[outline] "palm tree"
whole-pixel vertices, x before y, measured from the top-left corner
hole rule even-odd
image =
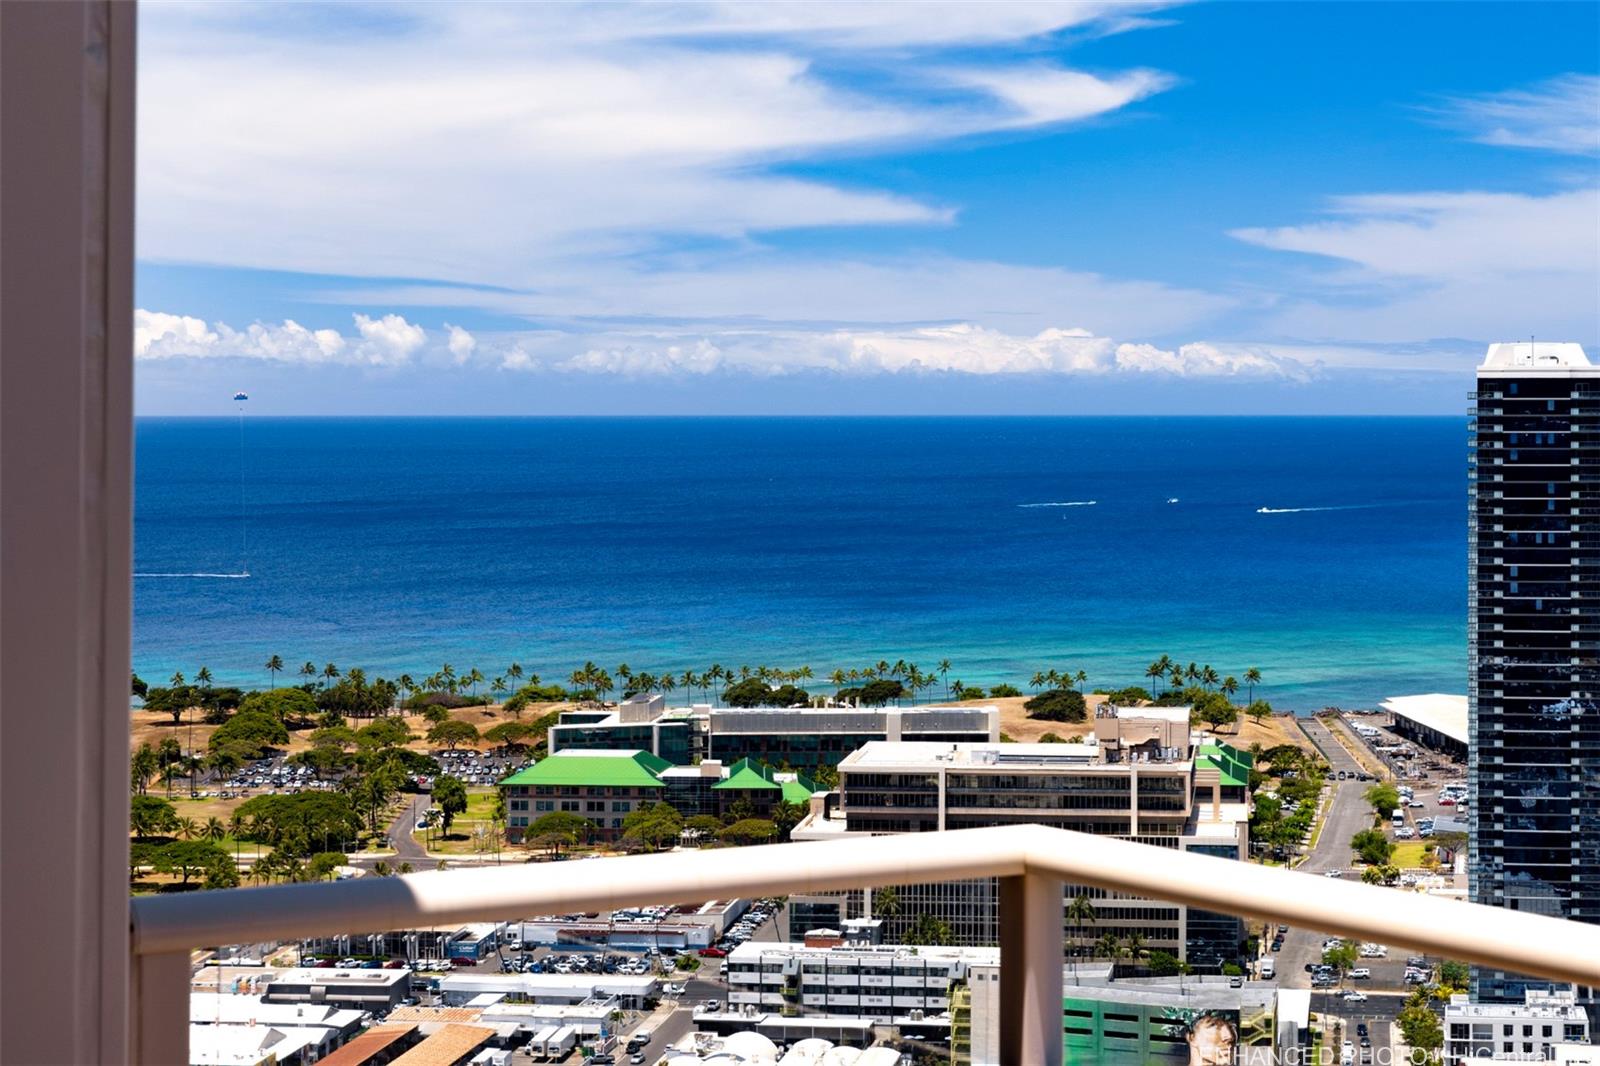
[[[307,660],[298,671],[299,675],[309,680],[317,675],[318,671],[314,663]]]
[[[1203,683],[1208,689],[1219,684],[1220,678],[1216,670],[1208,664],[1202,668],[1201,679]]]
[[[276,673],[283,671],[285,668],[281,656],[274,654],[266,661],[265,668],[268,670],[271,681],[271,687],[276,687]]]
[[[871,909],[874,915],[885,922],[890,922],[900,914],[901,906],[897,891],[893,886],[886,886],[875,891],[872,895],[872,905]]]
[[[213,816],[208,818],[201,831],[201,835],[207,840],[213,843],[219,843],[227,834],[227,828],[220,818]]]
[[[203,828],[200,822],[193,818],[185,817],[178,820],[176,826],[176,834],[186,840],[193,839],[202,834]]]
[[[197,672],[195,679],[198,685],[203,688],[209,688],[213,679],[212,674],[206,666],[202,665]]]
[[[1044,673],[1040,671],[1036,671],[1029,680],[1029,687],[1036,691],[1042,688],[1045,683],[1045,677]]]
[[[1221,683],[1221,691],[1231,700],[1232,696],[1236,693],[1239,683],[1237,679],[1230,675],[1224,678]]]
[[[507,690],[507,685],[504,677],[496,677],[490,684],[491,692],[498,696]]]
[[[1261,672],[1256,667],[1250,667],[1244,673],[1244,680],[1248,688],[1247,703],[1254,703],[1253,694],[1254,687],[1261,682]]]
[[[179,688],[184,685],[186,680],[184,674],[180,671],[175,671],[170,681],[171,687],[175,688]]]
[[[1093,925],[1097,919],[1097,912],[1088,896],[1080,893],[1074,897],[1068,905],[1065,914],[1066,920],[1073,925],[1076,941],[1081,941],[1083,925]],[[1073,947],[1074,958],[1081,953],[1081,946],[1076,942]]]
[[[1174,665],[1171,670],[1169,681],[1171,690],[1180,690],[1184,687],[1185,679],[1185,672],[1181,667]]]
[[[657,681],[657,685],[663,694],[668,694],[676,688],[676,682],[674,676],[670,671],[662,675]]]
[[[471,694],[475,696],[476,685],[483,682],[485,679],[483,674],[476,667],[472,667],[467,675],[463,678],[463,682],[470,688]]]
[[[1202,674],[1196,662],[1190,662],[1183,672],[1185,678],[1188,682],[1193,683],[1199,680]]]
[[[513,687],[520,687],[518,683],[524,675],[524,670],[520,663],[514,661],[507,667],[506,674],[511,680]]]
[[[1167,657],[1163,656],[1160,660],[1151,663],[1145,670],[1145,676],[1151,680],[1152,687],[1159,682],[1164,683],[1168,668]]]
[[[1083,684],[1087,681],[1088,675],[1084,671],[1080,669],[1075,674],[1073,678],[1080,692]]]
[[[1135,962],[1141,961],[1148,953],[1145,947],[1145,939],[1141,934],[1133,933],[1128,936],[1126,943],[1126,949],[1129,957]]]
[[[322,670],[321,673],[326,682],[331,682],[336,678],[340,676],[341,672],[337,666],[333,663],[329,661]]]
[[[156,752],[148,743],[144,743],[131,755],[130,766],[133,790],[142,795],[146,794],[149,780],[160,770],[160,759]]]
[[[378,877],[387,877],[392,875],[392,869],[386,861],[380,860],[373,865],[373,874]]]
[[[408,862],[403,862],[399,864],[397,871],[399,875],[406,875],[413,872],[412,864]]]
[[[1119,940],[1115,934],[1108,932],[1099,937],[1094,950],[1095,956],[1115,960],[1120,954],[1121,946]]]
[[[945,683],[946,693],[946,697],[948,700],[950,691],[948,685],[947,676],[952,667],[951,661],[947,658],[939,660],[937,669],[941,682]]]

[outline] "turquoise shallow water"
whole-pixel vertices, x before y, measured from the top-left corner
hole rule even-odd
[[[1138,683],[1145,665],[1162,653],[1234,674],[1260,667],[1266,696],[1281,707],[1362,706],[1401,692],[1465,690],[1465,423],[1458,418],[663,419],[253,419],[244,424],[244,517],[241,523],[239,423],[231,420],[141,419],[137,428],[136,571],[164,576],[248,572],[250,577],[142,576],[135,586],[135,666],[149,678],[207,665],[219,679],[261,684],[268,655],[420,675],[446,661],[493,676],[511,661],[559,678],[587,659],[660,673],[722,665],[810,665],[818,675],[879,660],[952,661],[951,680],[1023,683],[1037,669],[1085,669],[1092,685]]]

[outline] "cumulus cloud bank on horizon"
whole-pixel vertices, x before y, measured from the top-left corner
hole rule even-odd
[[[907,329],[781,330],[584,335],[554,332],[479,336],[452,324],[438,350],[441,362],[482,370],[622,375],[628,377],[699,375],[729,372],[763,375],[821,372],[855,375],[925,373],[984,375],[1158,374],[1199,377],[1244,376],[1310,381],[1320,368],[1316,359],[1279,354],[1264,346],[1194,342],[1167,349],[1152,344],[1122,342],[1079,328],[1052,328],[1027,336],[967,323]],[[253,323],[243,330],[185,315],[137,310],[135,354],[141,359],[234,358],[308,364],[340,363],[392,367],[414,363],[428,341],[426,332],[395,313],[374,317],[356,313],[357,336],[348,338],[333,330],[310,330],[291,320],[278,324]]]
[[[253,359],[290,363],[319,364],[342,362],[380,366],[397,366],[407,363],[427,340],[426,331],[396,313],[373,317],[358,313],[352,315],[357,335],[350,339],[331,329],[309,329],[290,319],[278,324],[253,323],[241,330],[220,322],[209,324],[197,317],[137,309],[135,313],[134,352],[136,359],[221,358]]]

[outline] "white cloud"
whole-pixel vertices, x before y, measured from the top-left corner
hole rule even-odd
[[[433,5],[362,8],[362,20],[393,24],[337,32],[291,9],[270,23],[250,7],[162,5],[147,9],[141,24],[140,244],[147,258],[343,274],[400,276],[531,287],[535,278],[682,235],[735,239],[784,227],[947,223],[952,206],[817,179],[776,175],[769,165],[830,152],[866,150],[1103,115],[1164,87],[1164,76],[1148,72],[1089,74],[1003,58],[946,71],[937,48],[1038,38],[1069,27],[1119,27],[1154,6],[1068,3],[996,5]]]
[[[1506,193],[1436,192],[1350,196],[1334,200],[1330,220],[1295,226],[1235,230],[1232,236],[1265,247],[1315,254],[1348,261],[1376,274],[1420,278],[1476,277],[1524,273],[1593,272],[1600,257],[1600,190],[1588,187],[1541,196]]]
[[[320,298],[337,303],[363,302],[411,306],[472,306],[547,320],[667,320],[715,330],[733,322],[784,328],[803,324],[818,329],[848,326],[968,321],[1016,332],[1039,332],[1065,320],[1102,334],[1149,337],[1190,330],[1240,304],[1239,298],[1153,282],[1117,280],[1086,272],[927,256],[870,261],[758,256],[704,260],[679,257],[668,267],[645,271],[626,264],[600,263],[562,273],[539,274],[529,292],[470,290],[446,286],[397,286],[321,293]]]
[[[576,338],[546,335],[532,354],[521,341],[499,363],[503,369],[620,375],[626,377],[680,376],[735,372],[768,376],[815,372],[855,376],[907,374],[952,374],[986,376],[1147,374],[1203,378],[1231,376],[1306,381],[1318,374],[1319,361],[1277,354],[1269,346],[1190,343],[1169,351],[1146,344],[1121,343],[1079,328],[1049,328],[1034,334],[1015,334],[968,323],[900,330],[756,331],[609,334],[572,356],[563,352]]]
[[[954,72],[950,74],[952,81],[982,87],[1009,106],[1015,114],[1008,125],[1020,127],[1075,121],[1118,110],[1134,102],[1170,88],[1175,79],[1158,71],[1138,70],[1106,79],[1076,71],[1047,67],[1017,67]]]
[[[399,365],[407,363],[426,342],[426,331],[393,313],[374,318],[358,313],[353,316],[357,337],[348,339],[333,329],[309,329],[290,319],[278,324],[255,322],[240,330],[221,322],[208,325],[199,318],[139,309],[135,311],[135,356],[140,359],[231,358],[310,364],[343,362],[373,365]]]
[[[1442,106],[1428,110],[1443,124],[1463,131],[1474,140],[1493,145],[1538,149],[1570,154],[1600,154],[1600,76],[1572,73],[1553,78],[1527,88],[1473,96],[1450,97]]]
[[[1263,333],[1353,341],[1464,337],[1493,340],[1529,334],[1590,341],[1600,312],[1600,189],[1579,187],[1545,195],[1471,192],[1432,192],[1355,196],[1335,200],[1326,219],[1294,226],[1237,230],[1234,237],[1264,247],[1321,256],[1335,261],[1338,268],[1306,278],[1303,298],[1289,299],[1262,324]]]
[[[135,310],[134,353],[136,358],[161,358],[173,355],[193,354],[206,350],[218,342],[219,336],[200,318],[140,310]]]
[[[469,361],[477,347],[477,342],[474,336],[464,328],[447,323],[445,327],[448,332],[447,348],[453,360],[458,366]]]

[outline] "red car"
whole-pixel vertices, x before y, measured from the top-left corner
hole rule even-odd
[[[726,957],[727,952],[715,946],[709,946],[699,950],[698,954],[702,957],[708,957],[719,958]]]

